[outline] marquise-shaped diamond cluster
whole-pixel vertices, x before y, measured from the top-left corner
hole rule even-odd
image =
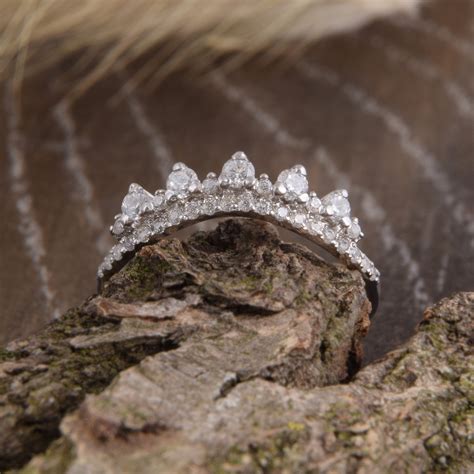
[[[182,163],[175,164],[167,180],[165,190],[159,190],[152,194],[136,184],[132,184],[122,203],[121,214],[117,215],[111,231],[118,241],[99,268],[98,275],[101,279],[126,254],[147,242],[155,240],[171,229],[211,217],[232,214],[253,216],[276,222],[283,226],[297,231],[322,244],[345,259],[349,263],[363,272],[369,280],[378,281],[379,274],[374,265],[357,247],[357,243],[363,235],[357,218],[352,218],[347,190],[336,190],[321,198],[314,192],[309,192],[306,170],[303,166],[297,165],[280,173],[274,184],[265,173],[255,178],[255,168],[243,152],[237,152],[225,163],[219,176],[212,172],[201,182],[194,171]]]

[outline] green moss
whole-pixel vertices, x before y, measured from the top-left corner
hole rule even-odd
[[[126,287],[126,298],[133,301],[146,299],[147,295],[156,288],[158,276],[164,274],[173,270],[173,266],[168,261],[157,258],[151,259],[137,256],[123,269],[123,278],[125,278],[127,282]]]
[[[212,460],[209,464],[209,470],[214,474],[222,474],[239,470],[245,470],[245,472],[278,472],[285,470],[292,472],[305,472],[301,463],[301,454],[298,447],[298,442],[307,438],[308,434],[307,428],[304,424],[297,422],[290,422],[287,427],[274,436],[266,438],[264,442],[258,443],[254,442],[245,447],[233,447],[227,451],[226,456]]]

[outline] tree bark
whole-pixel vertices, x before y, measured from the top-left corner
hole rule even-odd
[[[325,262],[300,245],[281,242],[272,225],[246,220],[227,220],[211,233],[197,232],[185,243],[172,239],[145,248],[95,296],[33,337],[11,343],[0,354],[0,469],[20,468],[36,453],[40,453],[23,470],[29,472],[251,473],[256,472],[430,472],[447,469],[458,473],[474,469],[472,442],[474,375],[472,354],[474,294],[460,294],[427,310],[416,335],[403,347],[357,373],[361,362],[361,341],[369,326],[370,305],[360,273]]]

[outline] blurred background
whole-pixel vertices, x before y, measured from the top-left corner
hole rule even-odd
[[[138,182],[150,191],[162,187],[174,161],[183,161],[204,177],[209,170],[218,171],[235,150],[244,150],[256,165],[257,173],[267,172],[274,180],[280,170],[299,162],[307,167],[311,186],[321,196],[336,188],[348,188],[354,215],[360,218],[366,235],[362,247],[382,272],[382,290],[379,310],[366,341],[367,361],[379,356],[409,337],[427,305],[457,291],[474,289],[474,0],[313,0],[242,2],[223,0],[177,2],[144,0],[32,1],[0,0],[0,223],[0,343],[29,334],[94,292],[96,267],[112,243],[108,230],[130,182]]]

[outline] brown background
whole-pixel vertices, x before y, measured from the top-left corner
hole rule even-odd
[[[249,65],[226,76],[217,72],[204,81],[184,73],[168,78],[156,92],[126,88],[123,100],[116,100],[128,77],[112,75],[95,86],[71,106],[61,100],[68,88],[65,72],[71,64],[45,72],[25,83],[20,102],[6,83],[3,87],[3,112],[0,119],[0,201],[1,205],[0,262],[0,343],[30,333],[94,291],[96,268],[111,241],[107,230],[131,181],[136,181],[151,191],[162,186],[173,161],[185,161],[203,177],[207,171],[217,171],[233,152],[242,148],[256,164],[257,173],[268,172],[274,180],[279,170],[299,162],[307,166],[312,187],[320,196],[339,186],[350,191],[354,215],[360,216],[366,236],[363,247],[383,272],[380,310],[365,344],[368,360],[380,355],[410,335],[425,306],[457,290],[473,290],[474,225],[474,0],[439,0],[426,5],[419,19],[394,19],[373,24],[361,31],[325,40],[309,50],[305,58],[290,65],[267,68]]]

